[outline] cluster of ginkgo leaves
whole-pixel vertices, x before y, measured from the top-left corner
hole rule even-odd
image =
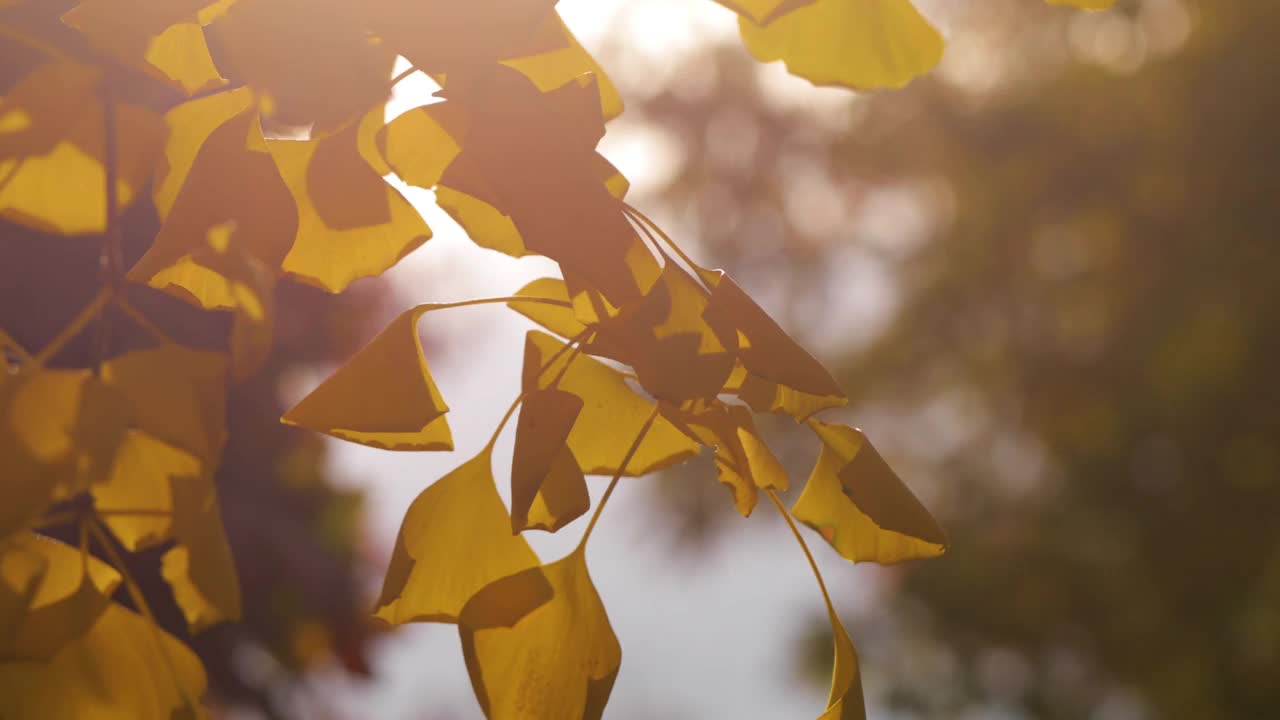
[[[723,272],[700,267],[643,214],[623,201],[628,183],[595,149],[609,119],[623,111],[616,89],[556,14],[555,0],[83,0],[0,0],[0,48],[27,64],[0,100],[0,219],[100,245],[103,272],[100,290],[56,339],[36,349],[0,330],[0,712],[3,718],[163,718],[201,715],[206,678],[192,651],[157,626],[121,555],[160,547],[162,572],[193,633],[240,615],[239,589],[212,482],[224,441],[227,384],[250,376],[271,352],[274,284],[282,277],[339,292],[356,279],[378,275],[432,236],[427,224],[386,177],[426,188],[477,244],[508,255],[540,254],[557,262],[562,276],[534,281],[510,297],[411,307],[283,418],[347,441],[394,450],[452,450],[446,402],[431,378],[417,329],[423,314],[463,305],[502,302],[547,330],[527,333],[521,393],[493,435],[517,412],[509,507],[500,499],[492,470],[493,443],[424,490],[407,512],[374,615],[388,624],[423,621],[457,624],[476,697],[489,718],[599,718],[619,668],[622,651],[587,570],[585,545],[620,477],[646,475],[709,450],[739,512],[749,515],[762,492],[784,517],[817,576],[817,567],[792,517],[810,526],[848,560],[888,563],[940,554],[946,541],[936,523],[857,429],[814,419],[815,413],[847,403],[840,386]],[[719,0],[740,16],[741,34],[750,51],[816,83],[867,89],[900,86],[939,62],[942,38],[907,0]],[[129,284],[145,285],[232,320],[223,352],[183,347],[129,301]],[[777,413],[807,424],[823,443],[815,469],[790,512],[779,499],[788,477],[756,429],[753,413]],[[855,650],[823,588],[835,640],[834,678],[823,719],[864,717]],[[574,551],[550,563],[537,557],[522,534],[531,529],[557,532],[591,509],[585,475],[612,476]],[[386,122],[385,103],[394,84],[411,72],[427,73],[443,87],[437,100]],[[152,206],[160,227],[142,258],[126,268],[121,248],[126,208]],[[109,354],[110,311],[147,331],[152,344]],[[88,332],[100,350],[89,367],[67,368],[55,362],[67,343]],[[79,546],[53,540],[40,529],[69,523],[79,530]],[[1091,9],[1108,0],[1049,0]],[[397,56],[412,66],[393,78]],[[122,585],[133,609],[114,600]]]

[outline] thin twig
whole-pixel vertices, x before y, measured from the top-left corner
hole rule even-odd
[[[601,498],[578,545],[573,552],[582,552],[598,521],[605,506],[649,430],[659,414],[661,407],[661,400],[655,406],[653,411],[647,419],[629,448]]]

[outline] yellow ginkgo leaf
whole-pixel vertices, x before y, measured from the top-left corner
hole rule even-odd
[[[532,253],[526,248],[512,219],[491,205],[473,196],[445,185],[438,185],[436,191],[436,201],[465,231],[468,237],[477,245],[514,257],[523,257]]]
[[[402,180],[411,185],[429,189],[435,187],[450,164],[460,151],[465,130],[460,106],[449,103],[436,103],[408,110],[385,125],[377,134],[376,144],[390,168]]]
[[[201,463],[195,456],[158,440],[150,434],[137,430],[130,430],[117,453],[111,476],[107,482],[94,485],[90,488],[97,509],[103,513],[103,520],[126,549],[136,552],[171,538],[174,519],[171,483],[175,479],[196,477],[202,473]]]
[[[853,562],[870,561],[885,564],[940,555],[945,550],[946,537],[934,519],[883,460],[859,430],[841,425],[833,425],[810,420],[810,425],[824,442],[819,459],[800,497],[792,508],[794,516],[814,529],[844,557]]]
[[[15,632],[0,647],[0,660],[47,660],[90,628],[110,602],[111,595],[122,580],[119,573],[104,563],[68,545],[30,532],[13,535],[0,552],[39,556],[45,569],[34,593],[29,599],[25,613]]]
[[[611,475],[617,471],[619,463],[653,412],[654,404],[631,389],[618,371],[591,357],[562,353],[555,362],[548,363],[563,346],[561,342],[541,332],[532,331],[527,334],[523,382],[526,393],[542,386],[547,388],[555,378],[560,377],[556,387],[580,397],[584,403],[583,409],[568,438],[568,446],[585,473]],[[658,416],[626,468],[626,476],[640,476],[684,461],[698,454],[699,444],[687,437],[665,418]],[[562,375],[565,363],[571,363]],[[538,369],[547,366],[539,376]]]
[[[680,425],[684,426],[704,444],[715,447],[714,459],[717,469],[719,481],[730,489],[733,494],[736,508],[744,517],[749,516],[756,505],[759,488],[787,489],[788,481],[785,470],[759,434],[749,410],[744,407],[714,401],[704,406],[680,411],[677,415]]]
[[[268,273],[278,269],[293,244],[298,230],[298,209],[271,156],[254,108],[242,108],[249,97],[234,90],[227,99],[219,95],[183,104],[165,116],[169,124],[189,119],[192,113],[207,108],[213,120],[197,120],[165,144],[168,169],[158,180],[154,198],[164,221],[154,243],[130,271],[128,278],[167,289],[182,288],[206,309],[233,306],[237,303],[211,299],[198,290],[199,277],[169,277],[163,285],[155,277],[189,259],[210,269],[209,246],[220,256],[246,255],[257,260]]]
[[[1109,8],[1115,4],[1117,0],[1046,0],[1049,4],[1070,6],[1087,10],[1100,10]]]
[[[420,305],[402,313],[365,347],[283,416],[282,422],[325,433],[344,440],[391,450],[453,450],[452,436],[445,415],[449,410],[431,376],[418,334],[417,321],[433,305]]]
[[[167,633],[149,626],[149,621],[112,602],[83,636],[69,643],[47,662],[20,662],[0,663],[0,688],[5,720],[169,720],[204,717],[199,702],[206,689],[206,676],[198,658],[190,649]]]
[[[623,103],[615,86],[595,59],[585,50],[560,17],[556,14],[547,18],[545,32],[563,34],[565,46],[551,51],[515,59],[504,60],[503,64],[516,69],[528,77],[544,92],[558,88],[581,74],[589,72],[594,74],[598,83],[602,114],[606,121],[622,114]]]
[[[475,594],[462,610],[459,626],[464,655],[475,694],[488,720],[600,720],[608,700],[621,663],[621,648],[587,568],[584,549],[580,547],[564,559],[498,579]]]
[[[588,326],[583,323],[573,308],[545,303],[515,301],[508,303],[508,307],[555,334],[567,339],[581,338],[580,347],[587,354],[619,360],[623,357],[620,348],[610,347],[607,340],[588,333]],[[557,300],[569,303],[571,299],[565,283],[562,279],[549,277],[532,280],[514,294],[518,297],[541,298]]]
[[[171,494],[173,501],[173,531],[179,543],[162,557],[162,574],[173,590],[175,600],[183,612],[192,633],[197,633],[218,622],[239,619],[241,614],[241,593],[236,569],[222,523],[214,484],[209,474],[199,476],[170,478]]]
[[[216,465],[226,439],[226,394],[228,387],[228,359],[220,353],[199,351],[172,344],[165,344],[154,348],[127,352],[102,363],[101,375],[104,382],[130,398],[130,426],[144,431],[156,440],[191,454],[209,466]]]
[[[491,466],[491,447],[486,447],[481,453],[431,485],[418,496],[407,511],[394,548],[375,616],[390,625],[414,621],[456,622],[465,604],[476,592],[493,581],[537,564],[539,560],[522,535],[512,534],[510,517],[496,489]]]
[[[365,19],[366,4],[329,0],[254,0],[236,2],[210,23],[207,30],[221,48],[219,60],[228,74],[252,87],[262,102],[263,113],[288,126],[313,125],[322,130],[337,128],[385,100],[390,90],[389,82],[396,52],[369,32]]]
[[[635,369],[642,386],[655,397],[678,404],[687,400],[713,398],[721,391],[735,364],[738,347],[738,336],[729,316],[718,306],[710,303],[707,295],[692,277],[673,263],[669,263],[641,301],[623,309],[616,317],[602,324],[599,329],[602,338],[621,349],[623,358]]]
[[[94,46],[122,61],[169,82],[188,95],[218,87],[226,83],[213,63],[201,26],[197,21],[197,11],[212,0],[85,0],[62,17],[64,23],[79,30]]]
[[[49,569],[49,559],[43,554],[28,547],[25,535],[18,535],[16,539],[0,539],[0,648],[11,648]]]
[[[106,480],[118,448],[124,439],[128,413],[126,401],[118,391],[105,385],[87,370],[60,370],[32,369],[0,383],[0,466],[5,474],[0,486],[0,539],[26,525],[50,503],[87,489],[90,484]]]
[[[277,140],[267,144],[297,206],[299,217],[297,234],[282,267],[298,279],[332,292],[340,292],[356,279],[378,275],[430,238],[431,230],[405,198],[373,169],[359,152],[358,136],[362,123],[353,123],[331,135],[307,141]],[[379,105],[374,112],[380,116],[384,109]]]
[[[847,405],[847,396],[826,368],[793,339],[724,272],[694,266],[698,276],[711,290],[710,306],[736,328],[739,335],[738,361],[723,390],[737,394],[756,412],[782,413],[802,421],[820,410]]]
[[[828,599],[827,605],[834,641],[834,659],[831,686],[827,708],[817,720],[865,720],[866,714],[857,655],[852,641]]]
[[[101,233],[107,227],[105,113],[99,90],[100,71],[92,66],[69,62],[42,64],[18,82],[0,102],[0,206],[0,217],[45,232],[68,234]],[[150,177],[165,136],[165,129],[156,113],[129,103],[114,103],[116,200],[120,209],[130,206]]]
[[[916,9],[909,0],[818,0],[782,15],[763,27],[745,17],[739,17],[740,32],[752,55],[764,62],[783,60],[790,72],[818,85],[836,85],[863,90],[900,87],[936,66],[941,59],[944,45],[941,35]]]
[[[813,3],[816,0],[715,0],[720,4],[753,21],[756,25],[765,26],[779,17],[800,7]]]
[[[235,117],[250,110],[253,104],[252,92],[247,88],[239,88],[182,103],[165,113],[164,121],[169,131],[164,146],[164,157],[157,170],[152,192],[153,202],[162,220],[168,216],[205,142],[215,130]]]
[[[511,474],[511,516],[513,533],[532,528],[554,532],[586,512],[591,504],[583,473],[566,442],[583,406],[583,400],[570,392],[554,389],[536,389],[523,396],[517,427]]]

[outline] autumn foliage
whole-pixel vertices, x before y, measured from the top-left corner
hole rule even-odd
[[[0,44],[26,64],[0,101],[0,218],[43,232],[82,237],[101,248],[101,289],[54,341],[32,348],[0,328],[0,717],[13,718],[199,716],[207,680],[195,655],[157,626],[121,555],[163,547],[162,571],[193,633],[241,615],[240,592],[212,480],[223,444],[226,389],[252,375],[272,351],[275,284],[299,281],[336,294],[356,280],[380,274],[432,237],[424,220],[386,177],[426,188],[478,245],[512,256],[543,255],[562,270],[503,297],[410,307],[282,419],[346,441],[397,451],[450,451],[447,393],[433,381],[417,328],[422,318],[463,305],[501,302],[543,328],[527,334],[521,390],[493,437],[516,417],[509,509],[494,486],[493,443],[424,490],[406,514],[373,616],[388,625],[419,621],[457,624],[476,697],[490,718],[599,718],[619,669],[623,652],[588,571],[586,546],[620,477],[653,473],[709,450],[738,512],[749,515],[762,495],[784,516],[817,576],[817,568],[793,515],[851,561],[891,563],[943,553],[944,533],[859,430],[814,417],[847,401],[837,382],[724,272],[702,267],[625,198],[628,182],[594,149],[623,103],[604,71],[578,43],[549,0],[312,0],[89,0],[61,10],[41,0],[0,0]],[[939,62],[942,37],[906,0],[721,1],[738,14],[744,43],[754,55],[817,83],[867,89],[901,86]],[[229,319],[228,342],[219,350],[182,346],[129,300],[130,286],[145,286]],[[789,512],[781,500],[789,479],[756,428],[755,413],[775,413],[808,425],[823,443],[816,467]],[[835,670],[823,719],[864,716],[855,650],[818,576],[834,634]],[[65,368],[56,361],[67,343],[86,333],[108,348],[114,317],[144,330],[151,342],[124,352],[99,352],[89,367]],[[385,103],[394,84],[410,72],[426,73],[443,87],[435,101],[386,121]],[[160,227],[142,258],[126,268],[120,251],[122,214],[139,205],[152,207]],[[591,512],[576,549],[561,559],[541,560],[523,537],[529,529],[555,532]],[[40,530],[67,521],[78,527],[79,545],[56,541]],[[592,513],[585,475],[612,477]],[[393,78],[397,56],[412,66]]]

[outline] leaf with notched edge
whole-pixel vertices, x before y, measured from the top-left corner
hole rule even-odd
[[[827,424],[812,420],[808,423],[823,441],[820,457],[800,497],[792,509],[793,515],[815,530],[843,556],[853,562],[870,561],[887,564],[913,559],[933,557],[943,553],[946,545],[945,535],[934,519],[883,460],[859,430],[845,426]]]
[[[452,436],[445,416],[449,409],[432,379],[420,341],[417,328],[418,319],[433,305],[420,305],[402,313],[365,347],[283,416],[282,422],[322,432],[344,440],[391,450],[453,450]]]

